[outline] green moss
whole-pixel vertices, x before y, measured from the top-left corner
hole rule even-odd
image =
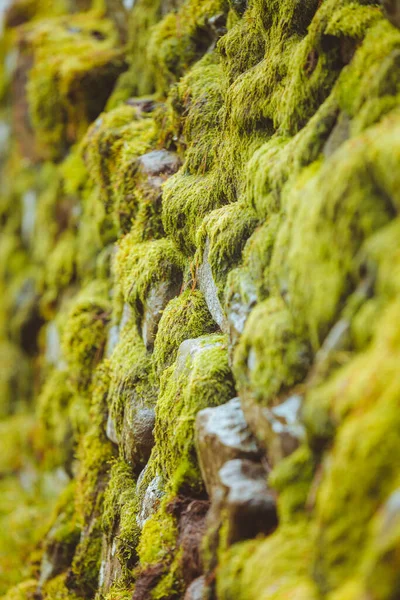
[[[77,456],[80,462],[77,477],[77,491],[75,501],[77,512],[82,526],[89,522],[93,516],[99,516],[102,512],[104,488],[108,479],[112,460],[115,454],[113,446],[106,436],[107,406],[107,397],[110,379],[107,363],[103,362],[101,366],[95,371],[92,387],[92,402],[90,410],[90,417],[91,427],[80,440],[77,452]]]
[[[316,464],[316,460],[308,446],[304,445],[297,449],[293,454],[286,458],[277,465],[269,475],[268,482],[272,487],[278,491],[278,502],[279,520],[281,524],[292,524],[299,519],[304,519],[304,515],[307,508],[307,502],[310,496],[311,490],[311,485],[315,474]]]
[[[115,268],[117,277],[120,282],[125,301],[130,305],[138,319],[142,316],[147,298],[152,288],[166,282],[176,284],[182,280],[183,258],[169,239],[163,239],[141,243],[133,243],[129,234],[120,241],[117,255]]]
[[[109,410],[114,422],[117,435],[121,435],[125,408],[134,401],[138,405],[152,406],[155,402],[157,391],[152,373],[151,357],[137,331],[134,321],[130,320],[120,334],[120,339],[110,358],[110,385],[108,395]]]
[[[69,589],[66,584],[66,574],[61,574],[48,582],[45,587],[43,591],[43,600],[82,600],[82,598],[78,596]]]
[[[163,313],[159,326],[154,348],[154,363],[158,374],[161,375],[165,368],[169,367],[175,362],[178,350],[180,345],[184,340],[196,338],[202,335],[213,332],[216,327],[214,322],[209,312],[203,296],[200,291],[193,291],[187,290],[179,296],[170,301]]]
[[[2,598],[5,600],[33,600],[37,589],[37,583],[36,579],[29,579],[8,590],[6,594]]]
[[[46,289],[44,302],[51,302],[57,299],[58,295],[69,285],[73,282],[76,272],[76,237],[74,231],[66,231],[60,237],[55,247],[48,258],[45,270],[45,283]]]
[[[195,246],[197,231],[205,215],[225,203],[221,196],[220,187],[216,173],[210,173],[204,176],[184,174],[181,170],[164,184],[164,190],[162,208],[162,220],[165,231],[183,252],[189,256],[195,252]]]
[[[221,557],[221,562],[217,572],[217,595],[222,600],[277,600],[284,597],[292,598],[298,600],[305,598],[310,599],[316,599],[319,595],[307,573],[312,553],[312,547],[310,541],[310,529],[306,523],[302,522],[295,525],[281,527],[275,534],[264,540],[257,540],[236,544]]]
[[[227,12],[227,3],[223,0],[209,0],[200,3],[195,0],[185,0],[176,13],[172,12],[166,15],[162,21],[154,27],[149,43],[148,52],[149,59],[154,66],[157,89],[162,93],[167,91],[169,86],[180,78],[188,68],[206,52],[213,43],[215,36],[209,18]]]
[[[17,412],[28,402],[32,395],[31,378],[31,366],[27,358],[17,345],[12,344],[6,341],[0,342],[0,361],[2,376],[0,380],[0,391],[1,395],[0,410],[0,414],[3,416]]]
[[[142,116],[136,107],[124,105],[108,113],[102,114],[89,129],[82,145],[83,156],[93,182],[100,187],[100,196],[96,198],[98,205],[96,219],[100,236],[106,243],[114,240],[119,230],[123,233],[128,232],[138,211],[138,202],[134,195],[135,185],[135,176],[137,172],[137,158],[148,151],[154,143],[155,139],[154,122],[150,114]]]
[[[156,448],[158,452],[159,470],[165,475],[170,487],[176,493],[183,490],[201,491],[203,485],[201,479],[194,446],[194,421],[199,410],[224,403],[236,395],[228,361],[226,339],[222,336],[215,335],[198,338],[191,347],[187,345],[187,353],[182,346],[175,365],[166,370],[161,381],[161,388],[156,407],[156,421],[155,430]]]
[[[238,202],[216,210],[207,215],[197,233],[197,261],[202,263],[206,242],[210,243],[207,259],[211,267],[214,280],[222,295],[228,272],[239,263],[244,245],[257,224],[257,220],[253,211],[244,203]]]
[[[173,516],[166,511],[166,502],[164,501],[163,506],[152,516],[144,524],[142,533],[138,548],[139,561],[141,568],[160,563],[165,559],[167,564],[176,546],[178,534],[177,523]]]
[[[122,74],[117,83],[116,87],[107,104],[107,108],[111,109],[130,97],[149,95],[154,92],[155,84],[154,78],[155,74],[153,65],[149,64],[148,57],[148,45],[153,26],[161,19],[162,11],[162,3],[158,0],[137,0],[134,4],[129,16],[128,31],[128,40],[127,59],[129,66],[128,71]]]
[[[44,20],[24,30],[24,46],[33,56],[33,66],[29,73],[27,92],[31,120],[35,133],[38,154],[43,157],[52,159],[61,157],[70,145],[81,138],[91,121],[95,119],[103,108],[113,83],[124,66],[120,51],[116,49],[117,34],[111,22],[105,19],[100,19],[96,13],[88,13],[71,17],[54,20]]]
[[[105,493],[102,526],[110,544],[114,539],[115,552],[120,564],[122,572],[122,581],[114,582],[120,586],[122,582],[127,583],[132,580],[131,570],[137,558],[136,549],[138,543],[140,531],[136,520],[137,510],[136,483],[131,467],[120,459],[114,463],[111,470],[110,479]]]
[[[69,411],[73,398],[73,394],[68,385],[67,377],[65,372],[56,370],[50,375],[49,375],[37,400],[37,413],[41,428],[40,435],[37,436],[38,442],[42,448],[43,453],[50,466],[64,465],[68,468],[70,465],[73,457],[74,445],[77,439],[74,440],[71,421],[69,417]]]
[[[205,173],[214,164],[217,156],[217,147],[220,140],[220,128],[221,122],[219,111],[223,104],[223,85],[221,66],[217,56],[215,52],[207,54],[193,66],[185,76],[181,78],[177,85],[172,88],[169,95],[171,136],[173,135],[181,152],[185,151],[184,158],[184,170],[192,174]]]
[[[392,327],[397,321],[399,307],[396,301],[383,314],[375,340],[368,351],[358,356],[336,376],[331,388],[335,395],[331,394],[331,410],[339,422],[347,415],[338,430],[333,449],[326,463],[318,495],[316,516],[318,525],[314,573],[322,590],[332,589],[352,574],[361,556],[357,550],[365,544],[368,531],[366,526],[380,504],[397,484],[396,457],[400,451],[397,421],[397,412],[398,385],[394,376],[397,367],[399,343],[398,327]],[[355,477],[359,485],[354,486]],[[335,488],[335,497],[331,496]]]
[[[398,105],[399,84],[398,71],[398,56],[400,45],[400,33],[381,17],[378,7],[359,7],[357,11],[365,11],[370,17],[371,25],[366,33],[365,39],[352,60],[338,82],[338,95],[340,106],[352,118],[351,133],[356,134],[373,124],[378,122],[383,116]],[[365,22],[360,21],[358,27],[365,27]],[[355,17],[350,23],[355,23]]]
[[[276,396],[302,380],[306,374],[309,364],[309,349],[306,341],[298,336],[292,316],[281,298],[270,298],[257,306],[252,312],[246,324],[245,329],[234,355],[234,369],[235,377],[241,393],[263,405],[273,405]]]
[[[110,316],[110,308],[107,285],[102,282],[94,281],[75,298],[67,316],[67,320],[62,333],[62,349],[69,368],[71,381],[78,391],[84,389],[90,381],[93,370],[102,357],[106,342],[107,326]]]

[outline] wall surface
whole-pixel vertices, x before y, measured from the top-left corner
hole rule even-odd
[[[7,600],[394,600],[400,599],[400,147],[400,2],[394,0],[95,0],[13,0],[5,10],[0,55],[0,597]]]

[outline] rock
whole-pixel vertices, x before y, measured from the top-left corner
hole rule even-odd
[[[27,190],[22,196],[21,201],[22,205],[21,232],[22,238],[25,244],[29,247],[32,241],[34,233],[36,221],[37,193],[33,190]]]
[[[202,337],[186,340],[179,346],[174,374],[175,379],[179,379],[184,372],[189,372],[194,358],[197,354],[222,345],[221,343],[214,340],[210,341],[209,336],[200,336]]]
[[[196,446],[202,475],[208,492],[211,497],[214,489],[219,483],[219,470],[228,461],[237,458],[246,458],[251,460],[259,457],[260,451],[244,417],[239,398],[235,398],[229,402],[216,408],[208,408],[199,412],[196,419]]]
[[[128,303],[124,303],[121,319],[119,324],[111,326],[108,332],[108,335],[106,347],[106,357],[109,358],[112,354],[120,339],[120,335],[122,331],[132,318],[132,310]]]
[[[242,16],[247,8],[247,4],[248,4],[247,0],[229,0],[229,4],[234,11],[240,16]]]
[[[202,574],[202,570],[200,552],[202,540],[205,532],[206,522],[206,516],[211,503],[207,501],[178,496],[169,503],[166,511],[174,516],[178,524],[178,529],[179,533],[177,543],[177,547],[179,547],[180,561],[184,581],[187,586]]]
[[[349,319],[342,318],[334,325],[325,339],[315,358],[315,368],[319,370],[332,361],[333,356],[340,352],[345,350],[349,347],[350,339],[350,331],[351,323]]]
[[[109,440],[115,444],[118,445],[118,439],[115,424],[113,419],[110,413],[108,415],[106,427],[106,434]]]
[[[45,335],[46,341],[45,348],[45,358],[47,363],[56,366],[61,370],[62,364],[62,357],[60,339],[59,331],[57,325],[55,321],[50,321],[47,325],[45,329]]]
[[[305,430],[300,420],[300,413],[303,397],[295,393],[280,404],[271,408],[263,407],[249,397],[243,401],[243,409],[245,417],[251,429],[261,446],[266,450],[268,458],[272,465],[276,464],[283,458],[291,454],[299,445],[304,438],[305,434]]]
[[[106,595],[109,591],[113,583],[122,576],[122,571],[120,563],[116,555],[116,540],[118,536],[118,531],[110,543],[105,535],[103,537],[101,563],[99,573],[99,590],[102,594]]]
[[[120,335],[120,330],[118,325],[114,325],[109,328],[107,339],[105,354],[105,355],[108,359],[112,354],[119,341]]]
[[[162,184],[168,177],[177,172],[181,165],[180,157],[176,153],[163,149],[152,151],[139,157],[138,162],[139,170],[142,177],[147,179],[149,186],[160,189]]]
[[[121,436],[121,445],[123,454],[126,461],[130,464],[136,472],[140,472],[149,459],[154,443],[154,437],[153,432],[155,421],[155,409],[144,406],[138,405],[136,397],[125,407]]]
[[[187,589],[183,600],[203,600],[205,594],[207,590],[206,580],[204,576],[201,576],[193,581]]]
[[[350,119],[346,113],[341,113],[334,127],[323,148],[323,153],[326,158],[328,158],[334,154],[334,153],[343,143],[349,139],[350,135]]]
[[[151,351],[154,347],[154,343],[162,313],[169,301],[179,293],[181,285],[180,282],[172,281],[165,281],[152,288],[147,296],[142,323],[142,337],[147,350]]]
[[[155,514],[159,508],[160,502],[164,495],[164,490],[162,478],[158,475],[157,475],[152,479],[147,487],[145,487],[145,481],[148,467],[146,467],[139,476],[137,484],[137,494],[139,499],[139,507],[136,518],[137,525],[142,529],[145,523],[151,515]]]
[[[235,346],[240,336],[243,332],[247,318],[257,302],[257,291],[255,285],[247,271],[243,269],[237,269],[228,281],[225,304],[225,310],[227,318],[230,341],[232,346]]]
[[[395,27],[400,28],[400,0],[381,0],[383,7],[385,15],[387,18]]]
[[[158,105],[154,98],[150,97],[146,98],[146,97],[140,98],[130,98],[126,100],[125,104],[132,106],[136,108],[138,112],[138,116],[141,116],[143,114],[147,114],[154,111]]]
[[[227,332],[228,328],[225,315],[218,296],[218,291],[213,276],[211,266],[208,260],[210,245],[209,239],[207,237],[203,257],[203,261],[197,272],[197,276],[200,289],[204,295],[208,308],[214,320],[218,324],[222,331]]]
[[[228,462],[220,469],[219,474],[220,483],[213,496],[210,510],[207,516],[207,531],[204,544],[206,560],[206,569],[212,572],[218,561],[219,551],[223,552],[234,543],[255,537],[259,534],[269,534],[276,528],[278,521],[275,499],[267,484],[267,473],[260,464],[244,459],[235,459]]]

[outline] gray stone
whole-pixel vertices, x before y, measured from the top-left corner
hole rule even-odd
[[[183,600],[203,600],[206,594],[207,590],[206,580],[204,576],[203,576],[196,579],[191,583],[187,589]]]
[[[144,313],[142,321],[142,337],[147,350],[151,351],[154,347],[154,343],[162,313],[170,300],[179,294],[181,283],[173,281],[165,281],[152,288],[147,296]]]
[[[219,548],[225,549],[235,543],[244,540],[253,538],[261,533],[270,534],[277,526],[277,515],[275,498],[267,484],[267,474],[262,465],[245,459],[235,459],[228,462],[220,469],[219,474],[220,483],[218,489],[213,495],[211,507],[207,519],[208,541],[209,549],[216,558]]]
[[[336,323],[330,331],[316,355],[315,362],[317,367],[325,364],[329,361],[333,354],[337,354],[338,352],[343,351],[348,347],[350,339],[350,330],[351,324],[348,319],[343,318]]]
[[[218,296],[218,291],[213,276],[211,266],[208,259],[209,255],[210,243],[207,237],[203,257],[203,261],[198,270],[197,276],[200,289],[204,295],[208,308],[213,318],[223,332],[228,332],[228,327],[225,315]]]
[[[200,353],[214,347],[222,346],[221,342],[214,341],[210,342],[209,336],[202,336],[200,337],[186,340],[180,344],[177,356],[176,365],[174,371],[174,378],[180,378],[185,373],[190,371],[191,365],[195,356]]]
[[[234,347],[243,331],[249,314],[257,303],[257,291],[255,285],[248,272],[243,269],[237,269],[233,274],[227,289],[225,304],[225,310],[227,318],[230,341]]]
[[[37,203],[37,193],[33,190],[28,190],[21,196],[22,207],[21,228],[21,232],[22,238],[25,244],[29,246],[32,241],[34,233],[36,221]]]
[[[323,153],[326,158],[328,158],[334,154],[334,153],[343,143],[349,139],[350,135],[350,119],[345,113],[341,113],[330,135],[323,148]]]
[[[400,28],[400,0],[381,0],[384,10],[385,15],[387,18],[395,27]]]
[[[103,594],[107,594],[113,584],[122,574],[122,569],[119,561],[116,555],[116,540],[118,535],[118,531],[111,542],[111,543],[107,540],[107,536],[103,535],[102,548],[102,555],[99,573],[99,591]]]
[[[283,458],[289,455],[296,450],[305,435],[305,430],[300,419],[300,414],[303,397],[297,394],[293,394],[277,406],[271,407],[263,407],[251,398],[244,399],[242,404],[245,417],[249,425],[259,444],[266,450],[269,461],[272,465],[276,464]]]
[[[214,490],[219,483],[219,469],[229,460],[239,458],[255,459],[260,456],[260,451],[244,417],[239,397],[223,405],[215,408],[208,408],[199,412],[196,419],[195,434],[197,452],[202,475],[208,492],[211,497]]]
[[[157,512],[161,501],[164,495],[164,489],[162,477],[157,474],[146,487],[146,481],[148,465],[139,476],[137,484],[137,495],[139,499],[139,508],[136,517],[136,522],[141,530],[148,518]]]
[[[47,325],[45,329],[45,337],[46,341],[45,358],[47,363],[56,366],[60,367],[62,357],[59,331],[57,325],[55,321],[50,321]]]
[[[118,445],[119,441],[118,440],[116,429],[114,421],[110,413],[108,415],[106,427],[106,434],[109,440],[114,443]]]
[[[125,408],[121,436],[121,445],[123,454],[125,459],[132,467],[136,472],[141,471],[149,459],[154,443],[154,437],[153,432],[155,421],[155,412],[153,408],[142,405],[138,403],[135,397]]]

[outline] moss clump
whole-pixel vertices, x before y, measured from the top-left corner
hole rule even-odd
[[[171,284],[179,287],[182,277],[183,263],[181,255],[169,239],[163,239],[136,244],[132,243],[131,236],[127,235],[120,242],[116,259],[115,270],[122,289],[125,301],[128,302],[139,321],[142,316],[148,296],[152,288],[164,283]]]
[[[196,338],[208,333],[212,333],[216,327],[214,322],[209,312],[203,296],[200,291],[193,291],[187,290],[178,297],[170,301],[163,313],[159,326],[154,348],[154,362],[158,376],[175,362],[180,344],[185,340]]]
[[[252,312],[246,324],[245,329],[234,355],[234,372],[241,394],[265,406],[272,405],[278,394],[286,390],[303,379],[310,364],[309,348],[305,340],[298,336],[292,315],[280,298],[270,298],[257,306]]]
[[[285,596],[298,600],[305,598],[315,600],[318,596],[317,590],[308,574],[309,564],[312,554],[312,545],[310,541],[310,529],[308,524],[303,521],[297,524],[282,526],[275,534],[264,540],[257,540],[236,544],[222,556],[217,575],[217,595],[222,600],[277,600]]]
[[[41,426],[40,435],[37,436],[43,451],[50,466],[55,466],[62,465],[69,469],[71,465],[76,440],[73,435],[73,430],[71,420],[69,413],[73,399],[73,393],[68,384],[66,372],[55,370],[47,379],[37,401],[38,409],[38,416]]]
[[[184,153],[184,170],[192,174],[204,174],[214,165],[218,155],[217,148],[220,141],[220,129],[221,121],[219,112],[223,104],[223,84],[222,71],[218,55],[213,52],[207,54],[191,68],[170,91],[168,104],[170,109],[168,125],[171,129],[170,134],[174,136],[180,153]]]
[[[128,233],[138,210],[138,203],[134,196],[135,178],[138,166],[137,158],[148,151],[155,142],[155,134],[154,121],[150,113],[142,115],[137,107],[124,105],[108,113],[102,114],[89,129],[82,144],[82,152],[91,177],[94,183],[100,186],[100,197],[97,201],[97,226],[101,237],[105,243],[114,241],[118,232]]]
[[[118,38],[112,22],[101,18],[94,12],[53,20],[44,20],[23,30],[23,50],[33,56],[33,66],[28,75],[27,93],[31,120],[35,132],[37,152],[41,157],[53,159],[61,158],[70,145],[81,138],[89,125],[103,109],[112,85],[123,68],[123,61],[121,53],[116,47]]]
[[[106,342],[107,326],[110,316],[110,306],[108,295],[107,285],[102,282],[94,281],[76,297],[68,313],[67,320],[62,332],[62,349],[69,368],[71,381],[77,390],[85,389],[90,381],[94,367],[98,364],[103,354]]]
[[[25,405],[31,397],[32,392],[31,381],[31,367],[27,358],[17,346],[4,340],[0,345],[0,360],[2,376],[0,380],[1,401],[0,404],[0,413],[3,417],[9,414],[16,412]]]
[[[200,3],[195,0],[185,0],[176,13],[172,12],[166,15],[162,21],[154,27],[149,43],[148,52],[149,59],[153,63],[158,91],[162,93],[167,91],[170,85],[180,78],[188,67],[201,57],[212,45],[218,35],[210,19],[217,16],[223,21],[228,8],[226,0],[209,0]]]
[[[397,431],[397,409],[398,385],[394,376],[398,359],[399,345],[398,327],[393,325],[397,320],[399,309],[398,303],[394,301],[384,312],[376,332],[376,336],[368,350],[355,357],[347,366],[337,373],[330,386],[328,382],[319,396],[324,399],[323,393],[329,392],[329,410],[338,427],[333,448],[325,464],[317,499],[316,514],[317,531],[314,573],[321,590],[325,591],[335,588],[354,573],[363,557],[355,548],[368,548],[368,523],[379,506],[398,484],[398,475],[395,465],[400,446]],[[341,479],[340,488],[332,497],[332,491]],[[354,487],[354,480],[357,476],[358,485]]]
[[[107,104],[107,109],[113,109],[125,100],[131,97],[144,96],[153,93],[155,88],[154,76],[155,78],[154,66],[149,63],[148,56],[148,44],[151,36],[152,28],[162,17],[162,4],[160,0],[137,0],[134,4],[129,16],[128,29],[128,43],[127,54],[128,70],[121,75],[113,92]]]
[[[171,490],[177,493],[186,490],[201,491],[203,487],[194,446],[194,422],[198,411],[207,407],[220,405],[234,397],[235,391],[228,360],[226,339],[222,336],[202,336],[196,340],[189,340],[181,345],[176,364],[166,370],[162,379],[160,393],[156,407],[156,416],[155,435],[159,469],[164,475]]]
[[[113,465],[111,470],[110,479],[105,492],[102,520],[102,527],[110,544],[114,539],[115,552],[120,564],[122,574],[121,581],[114,582],[114,585],[126,584],[132,581],[132,575],[131,570],[137,558],[136,548],[139,540],[140,530],[136,520],[137,510],[136,482],[130,466],[122,460],[118,460]]]
[[[206,239],[209,243],[209,249],[207,259],[211,267],[213,277],[222,296],[228,272],[239,262],[245,243],[257,224],[257,219],[254,213],[246,204],[239,202],[217,209],[206,216],[201,227],[198,232],[197,240],[198,256],[198,261],[202,262]]]
[[[120,334],[120,339],[110,358],[110,385],[108,395],[108,403],[111,416],[115,425],[117,436],[121,435],[125,410],[132,401],[138,405],[152,406],[156,401],[157,389],[153,380],[152,373],[151,356],[147,351],[132,318],[126,325]]]
[[[307,502],[310,496],[312,483],[315,473],[317,462],[308,446],[304,445],[299,448],[291,455],[280,462],[269,475],[268,482],[278,493],[278,499],[279,521],[283,524],[288,524],[293,523],[297,520],[304,519],[307,507]]]

